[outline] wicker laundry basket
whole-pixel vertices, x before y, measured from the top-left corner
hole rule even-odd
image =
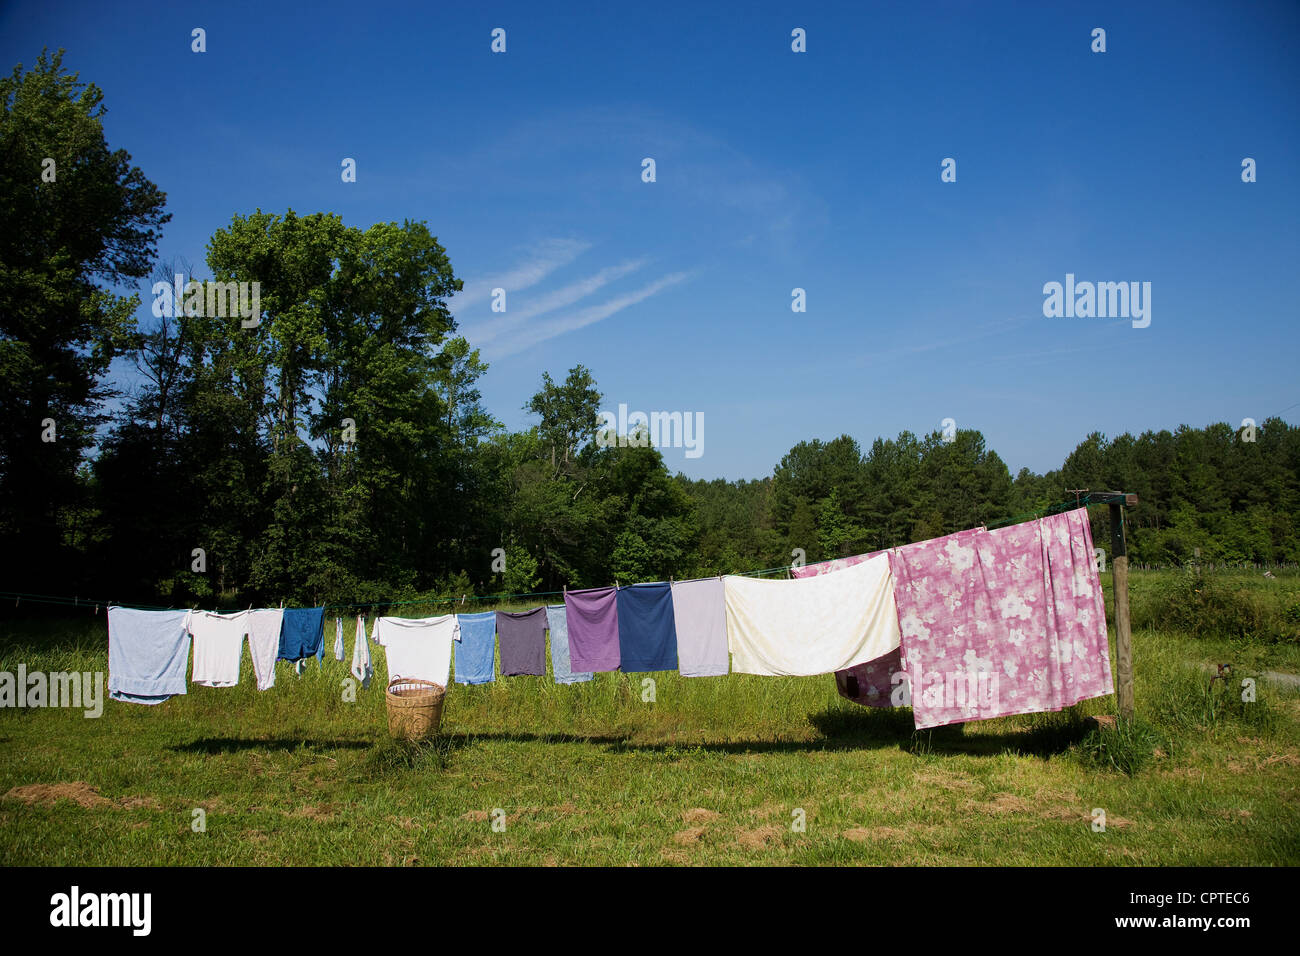
[[[386,694],[388,729],[392,737],[409,741],[418,741],[434,736],[439,730],[446,690],[444,686],[428,681],[398,677],[389,682]]]

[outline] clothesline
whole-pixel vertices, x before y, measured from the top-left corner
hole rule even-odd
[[[467,602],[496,601],[501,604],[527,598],[563,595],[565,590],[544,592],[502,593],[477,596],[473,595],[451,596],[444,598],[429,598],[406,601],[385,601],[324,606],[326,612],[353,611],[375,608],[389,608],[446,604],[462,605]],[[114,601],[0,590],[0,598],[14,597],[16,607],[23,600],[36,603],[64,606],[105,608],[115,605],[138,610],[160,611],[165,610],[179,610],[173,605],[166,606],[135,604],[124,604]],[[1068,507],[1081,507],[1091,503],[1091,494],[1084,493],[1072,499],[986,525],[985,528],[996,528],[1016,523],[1028,518],[1043,517]],[[790,570],[796,565],[784,565],[765,569],[732,573],[738,576],[752,577]],[[858,538],[846,543],[854,543],[867,539]]]
[[[882,551],[791,568],[791,580],[763,582],[744,574],[563,591],[565,604],[416,618],[377,616],[367,629],[364,615],[357,614],[351,671],[365,688],[374,672],[368,644],[384,646],[388,681],[421,680],[449,689],[454,651],[457,684],[494,682],[498,650],[501,677],[545,676],[548,644],[556,683],[589,681],[599,672],[637,673],[675,671],[688,678],[745,674],[774,677],[804,677],[834,673],[841,695],[870,706],[911,706],[917,729],[971,720],[1056,710],[1112,692],[1105,610],[1086,507],[991,531],[983,526]],[[217,688],[237,685],[246,634],[260,691],[274,686],[276,660],[293,661],[299,675],[311,655],[324,662],[324,608],[247,610],[228,614],[188,610],[146,611],[115,606],[108,609],[110,697],[151,705],[186,692],[186,660],[192,655],[191,683]],[[342,615],[336,616],[334,658],[346,659]]]

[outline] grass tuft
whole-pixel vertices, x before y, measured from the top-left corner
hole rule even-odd
[[[1167,755],[1173,747],[1169,738],[1146,720],[1139,718],[1128,720],[1119,718],[1114,726],[1106,725],[1094,728],[1077,746],[1075,751],[1083,767],[1094,770],[1114,771],[1132,776],[1151,764],[1160,755]]]

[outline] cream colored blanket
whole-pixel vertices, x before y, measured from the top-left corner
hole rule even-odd
[[[856,565],[822,575],[792,580],[764,580],[740,576],[724,577],[727,633],[733,672],[777,676],[802,676],[826,674],[877,658],[899,647],[900,635],[888,555],[884,554]]]

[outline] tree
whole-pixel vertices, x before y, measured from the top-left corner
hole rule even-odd
[[[830,559],[847,556],[851,550],[850,545],[861,542],[864,536],[863,530],[846,517],[841,504],[838,488],[834,488],[822,502],[818,512],[817,523],[817,538],[822,557]]]
[[[509,594],[522,594],[531,593],[541,580],[537,561],[524,549],[516,545],[510,545],[505,550],[506,559],[502,576],[502,584],[503,592]]]
[[[580,365],[571,369],[563,385],[556,385],[548,372],[543,372],[543,387],[523,408],[540,417],[539,433],[549,454],[552,471],[556,474],[567,473],[582,447],[590,443],[600,423],[599,408],[602,398],[588,369]]]
[[[60,510],[78,505],[78,469],[98,427],[106,418],[102,404],[111,396],[103,381],[114,355],[129,345],[138,297],[116,295],[108,286],[148,275],[164,214],[165,196],[121,150],[109,151],[101,120],[105,110],[100,89],[63,70],[63,50],[52,56],[45,50],[32,70],[24,74],[20,63],[0,84],[0,319],[0,509],[0,534],[22,543],[21,551],[7,547],[0,566],[9,582],[33,582],[52,572],[60,551]],[[63,565],[59,574],[66,582],[69,569]]]

